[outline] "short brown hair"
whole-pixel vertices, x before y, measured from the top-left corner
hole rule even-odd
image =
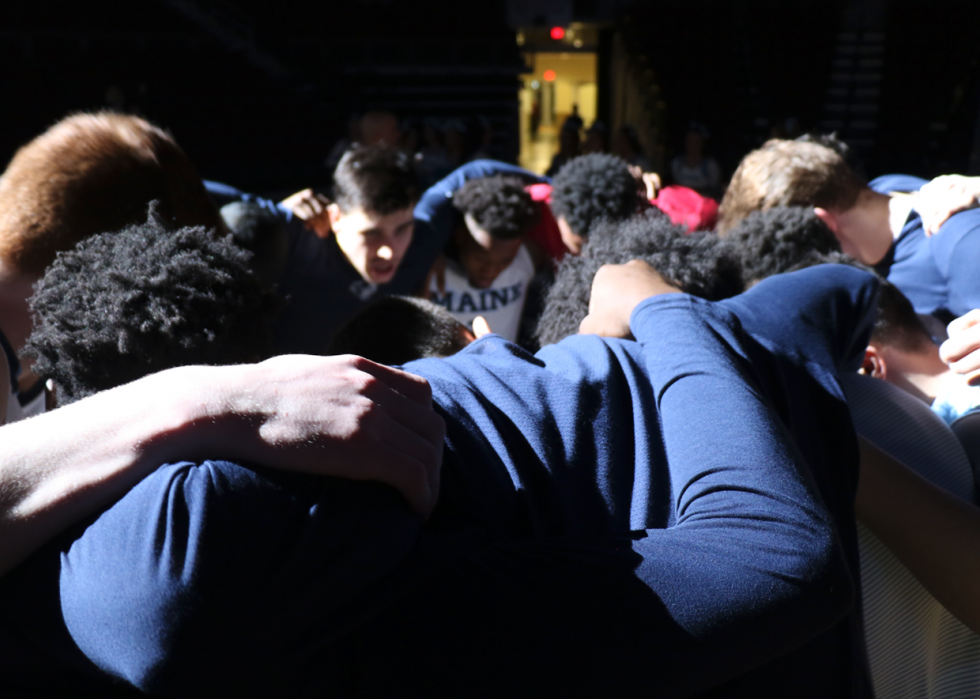
[[[59,251],[72,249],[78,242],[94,234],[118,230],[146,219],[148,203],[156,199],[161,219],[174,228],[197,225],[224,230],[221,219],[193,165],[168,133],[138,117],[104,112],[93,114],[77,114],[67,117],[18,150],[0,180],[0,259],[21,274],[40,277]]]
[[[773,139],[745,156],[733,176],[720,206],[718,232],[724,234],[752,212],[779,206],[815,206],[845,210],[851,208],[867,185],[834,150],[815,143]]]
[[[346,152],[340,161],[334,174],[334,201],[345,214],[358,209],[383,216],[415,206],[421,194],[417,175],[412,160],[408,154],[398,149],[385,146],[356,146]]]

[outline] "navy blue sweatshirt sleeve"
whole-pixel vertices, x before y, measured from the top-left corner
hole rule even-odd
[[[293,214],[290,210],[268,199],[252,194],[244,192],[230,185],[213,181],[204,180],[205,188],[211,198],[219,208],[227,204],[240,201],[256,203],[266,210],[279,217],[287,223],[292,222]]]
[[[817,364],[831,375],[860,368],[877,314],[878,283],[874,275],[846,265],[822,265],[769,277],[742,294],[720,302],[739,317],[746,331],[764,343],[769,349],[810,364]],[[829,385],[825,384],[832,391],[839,392]]]
[[[886,174],[878,177],[869,182],[869,188],[878,193],[888,194],[891,192],[916,192],[923,186],[927,184],[928,180],[909,175],[899,174]]]
[[[946,309],[956,316],[961,316],[973,309],[980,308],[980,276],[977,272],[977,265],[980,260],[980,210],[974,209],[954,214],[941,226],[937,234],[928,239],[937,268],[946,280],[947,294]]]
[[[163,466],[87,527],[63,554],[59,588],[64,624],[76,645],[100,670],[157,696],[200,697],[297,695],[293,690],[317,676],[342,691],[343,679],[356,661],[355,650],[335,641],[389,601],[365,598],[363,591],[387,576],[404,561],[416,543],[420,522],[394,490],[377,484],[256,471],[221,461]]]
[[[762,395],[743,343],[739,321],[724,308],[682,294],[649,299],[635,310],[630,324],[634,335],[643,345],[648,374],[655,393],[664,447],[670,471],[671,527],[651,530],[633,546],[644,558],[637,572],[664,604],[670,616],[687,634],[676,650],[692,654],[675,658],[680,671],[673,679],[685,692],[712,684],[803,644],[846,613],[854,593],[832,522],[815,491],[802,459]]]

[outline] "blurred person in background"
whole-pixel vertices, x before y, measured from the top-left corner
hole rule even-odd
[[[705,148],[709,135],[707,127],[692,121],[685,136],[684,153],[675,157],[671,162],[671,175],[675,183],[692,189],[705,197],[721,198],[721,170],[716,160],[705,154]]]

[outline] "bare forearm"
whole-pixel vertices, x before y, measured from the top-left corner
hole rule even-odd
[[[217,367],[183,367],[162,372],[31,419],[0,428],[0,576],[64,528],[108,505],[161,464],[182,460],[224,459],[292,471],[384,482],[399,490],[418,513],[425,514],[434,506],[438,490],[445,424],[431,406],[431,391],[424,379],[356,357],[281,356],[258,364]]]
[[[0,428],[0,575],[8,571],[59,531],[110,503],[166,460],[180,457],[182,445],[195,452],[200,449],[198,434],[209,413],[218,412],[195,379],[216,376],[213,369],[188,367],[157,374],[49,413]]]
[[[980,509],[942,490],[862,439],[861,444],[861,474],[856,505],[857,515],[896,555],[926,588],[948,609],[975,632],[980,632],[980,595],[975,584],[980,577]]]

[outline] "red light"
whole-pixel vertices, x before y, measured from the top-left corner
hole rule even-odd
[[[544,70],[543,76],[542,76],[545,81],[550,82],[554,81],[556,78],[556,74],[554,70]]]
[[[556,40],[560,40],[564,38],[565,34],[564,28],[555,26],[550,31],[550,35],[552,39]]]

